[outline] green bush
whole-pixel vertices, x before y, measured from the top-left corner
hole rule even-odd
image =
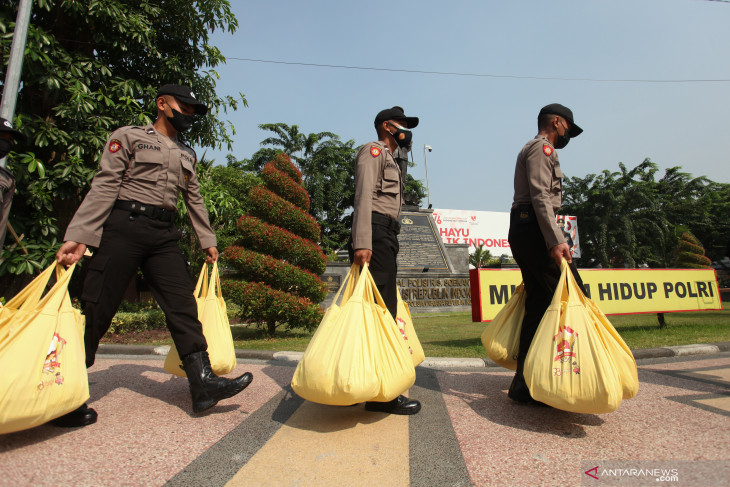
[[[267,331],[269,336],[273,336],[277,327],[282,327],[288,330],[296,328],[302,328],[310,331],[315,329],[323,317],[324,311],[319,305],[304,298],[270,288],[262,283],[249,282],[244,280],[235,280],[221,279],[221,285],[224,296],[233,303],[238,304],[241,321],[254,324]]]
[[[166,328],[166,320],[163,311],[158,309],[144,310],[146,311],[133,312],[121,311],[116,314],[112,320],[109,332],[119,334],[141,331],[153,330]]]
[[[322,250],[316,243],[298,236],[280,227],[263,222],[257,218],[246,215],[241,215],[237,226],[239,238],[235,245],[256,251],[264,253],[320,275],[326,271],[326,260]]]
[[[313,302],[319,302],[325,299],[327,292],[327,287],[316,274],[296,266],[267,255],[232,245],[225,250],[226,260],[234,268],[238,271],[240,277],[244,280],[263,283],[272,288],[288,293],[307,298]]]
[[[241,238],[231,246],[227,247],[222,257],[237,272],[221,283],[225,299],[239,306],[241,319],[246,322],[261,325],[270,336],[274,336],[277,327],[314,329],[322,318],[323,310],[317,303],[326,297],[326,287],[317,274],[325,269],[325,256],[318,247],[321,231],[316,219],[307,213],[304,208],[287,200],[287,196],[305,207],[309,207],[309,197],[302,185],[300,172],[286,155],[278,155],[272,163],[265,166],[261,176],[272,190],[260,185],[249,190],[250,212],[239,220],[238,231]]]
[[[699,269],[706,268],[710,268],[712,263],[710,259],[705,254],[705,249],[697,239],[689,232],[684,232],[680,237],[675,252],[676,256],[674,265],[679,268],[695,268]]]
[[[280,170],[275,166],[274,162],[269,162],[263,169],[260,175],[268,189],[281,196],[291,203],[305,211],[309,211],[311,203],[309,195],[301,184],[296,182],[285,172]]]

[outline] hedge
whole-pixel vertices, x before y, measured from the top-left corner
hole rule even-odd
[[[222,291],[226,299],[238,304],[241,308],[240,317],[243,322],[262,325],[268,329],[270,336],[274,333],[276,327],[284,325],[287,329],[302,328],[309,330],[315,329],[322,319],[324,312],[321,307],[305,298],[297,297],[287,293],[273,289],[261,283],[236,280],[222,279],[221,284]]]
[[[112,323],[109,329],[110,333],[122,334],[137,331],[143,331],[159,329],[166,329],[166,319],[163,311],[158,309],[135,312],[117,312],[113,318]]]
[[[325,299],[327,292],[327,287],[317,275],[291,264],[261,253],[234,246],[225,249],[225,260],[240,273],[242,278],[249,281],[262,282],[272,288],[307,298],[314,302],[319,302]]]
[[[304,212],[291,203],[262,186],[258,186],[251,189],[249,193],[249,198],[251,206],[251,214],[269,223],[282,227],[303,238],[317,242],[320,240],[321,233],[320,228],[315,218]]]
[[[302,185],[295,182],[284,172],[278,169],[272,161],[264,166],[261,172],[261,176],[266,186],[270,190],[306,212],[309,211],[311,203],[309,195]]]
[[[705,250],[699,241],[690,232],[685,232],[680,236],[678,244],[675,250],[676,255],[675,266],[681,268],[706,268],[711,267],[712,262],[709,258],[705,256]]]
[[[320,275],[326,270],[326,258],[320,247],[314,243],[277,226],[269,224],[249,215],[243,215],[239,218],[237,226],[240,238],[234,244],[260,252],[264,252],[273,257],[285,260],[290,263]]]
[[[276,168],[285,173],[295,182],[301,185],[303,181],[301,172],[292,162],[290,157],[286,154],[280,153],[271,161]]]

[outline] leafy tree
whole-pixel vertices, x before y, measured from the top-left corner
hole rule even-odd
[[[483,244],[478,245],[474,250],[469,256],[469,264],[478,269],[481,268],[489,267],[495,263],[495,260],[499,263],[499,259],[494,259],[489,250],[484,248]]]
[[[242,212],[248,211],[250,207],[247,196],[248,191],[253,187],[262,183],[261,179],[253,173],[246,173],[234,168],[219,166],[214,166],[212,160],[201,159],[197,166],[197,171],[201,192],[209,216],[210,224],[216,234],[218,249],[226,249],[237,237],[236,226],[233,224]],[[183,234],[179,244],[192,270],[196,272],[201,266],[206,256],[200,251],[200,246],[187,214],[187,210],[182,199],[179,199],[176,226]]]
[[[24,257],[4,251],[0,274],[29,273],[46,266],[53,257],[63,232],[84,195],[97,168],[104,144],[110,132],[121,126],[145,124],[151,122],[154,96],[163,83],[186,83],[210,108],[209,115],[197,122],[185,138],[193,146],[230,147],[232,127],[220,118],[223,113],[246,103],[244,95],[220,97],[214,92],[218,75],[213,68],[225,61],[219,49],[209,44],[209,34],[219,28],[233,33],[238,25],[228,0],[193,2],[182,0],[165,0],[158,2],[131,0],[106,1],[88,0],[35,0],[26,47],[15,124],[29,139],[9,155],[8,167],[17,178],[17,189],[10,221],[18,232],[24,234],[30,253]],[[17,1],[0,0],[0,51],[2,55],[0,78],[4,79],[17,10]]]
[[[248,191],[251,210],[248,215],[240,216],[238,240],[224,251],[224,258],[237,272],[236,278],[222,280],[222,288],[227,298],[240,307],[242,320],[261,325],[269,335],[273,336],[277,327],[314,329],[321,320],[323,312],[319,304],[326,296],[326,286],[318,276],[325,271],[325,257],[316,242],[319,238],[320,229],[316,222],[305,210],[309,202],[309,198],[302,185],[301,174],[286,155],[279,155],[276,159],[265,166],[260,174],[265,186],[257,186]]]
[[[635,267],[640,264],[655,267],[670,267],[674,259],[673,251],[680,233],[689,230],[712,243],[716,258],[720,257],[730,237],[730,223],[726,217],[730,212],[730,185],[715,183],[703,177],[694,178],[677,167],[668,169],[660,180],[656,180],[657,166],[647,159],[630,171],[620,162],[618,173],[605,170],[600,175],[590,174],[584,178],[566,178],[564,185],[564,205],[561,212],[578,216],[581,238],[582,264],[588,267],[599,265],[603,267]]]
[[[317,148],[311,156],[311,160],[307,164],[309,175],[305,180],[305,186],[311,197],[311,205],[309,213],[319,221],[322,227],[321,247],[327,252],[344,248],[350,236],[351,221],[352,217],[349,209],[353,207],[355,190],[354,179],[355,157],[357,153],[353,140],[342,142],[334,138]]]
[[[420,206],[422,202],[423,198],[427,196],[426,188],[424,186],[421,180],[416,179],[408,172],[406,176],[404,196],[404,200],[411,202],[415,205]],[[415,164],[409,162],[409,166],[414,166]]]
[[[271,124],[260,124],[258,128],[274,132],[276,136],[268,138],[261,142],[261,145],[269,145],[281,148],[283,152],[290,155],[297,163],[304,176],[305,182],[308,172],[306,166],[317,147],[327,139],[339,139],[334,133],[329,132],[325,132],[305,134],[300,132],[298,125],[289,126],[284,123],[275,123]]]
[[[247,170],[259,170],[265,160],[269,160],[278,153],[301,154],[294,157],[302,174],[304,186],[311,198],[309,214],[317,218],[322,227],[322,236],[321,245],[327,252],[345,247],[350,234],[351,217],[348,213],[354,202],[354,161],[357,149],[353,140],[342,142],[338,136],[331,132],[325,132],[305,134],[300,132],[297,125],[290,126],[284,123],[260,124],[260,129],[274,132],[275,136],[267,138],[260,143],[264,145],[272,145],[256,152],[249,161],[244,162]]]

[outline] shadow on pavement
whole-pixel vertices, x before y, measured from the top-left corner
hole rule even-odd
[[[438,375],[439,382],[445,395],[451,395],[466,403],[476,414],[494,423],[526,431],[546,433],[567,438],[581,438],[587,436],[583,426],[600,426],[605,422],[598,415],[573,413],[543,406],[519,404],[508,398],[507,393],[513,374],[483,372],[463,374],[440,371]]]
[[[315,403],[303,399],[294,392],[290,384],[295,368],[293,367],[270,366],[262,368],[262,372],[268,376],[284,389],[286,393],[273,413],[271,420],[298,429],[323,433],[329,433],[353,428],[360,424],[370,424],[381,420],[387,416],[384,414],[365,411],[363,404],[357,404],[350,406],[333,406]],[[295,411],[301,413],[294,415]]]
[[[90,396],[89,402],[93,403],[104,397],[116,389],[123,388],[148,397],[156,399],[181,409],[193,417],[191,406],[190,394],[187,379],[171,375],[161,367],[144,364],[122,364],[111,366],[105,369],[89,372]],[[168,377],[166,381],[160,381],[150,378],[146,374],[164,374]]]
[[[704,377],[699,374],[695,374],[695,370],[712,370],[715,368],[661,370],[647,369],[639,368],[639,378],[640,384],[645,383],[706,393],[713,393],[730,394],[730,387],[719,380],[713,380],[713,375],[705,375]]]
[[[53,439],[73,431],[66,428],[62,428],[46,424],[31,429],[19,431],[18,432],[0,435],[0,454],[12,451],[16,449],[25,447]],[[0,484],[3,482],[0,479]]]

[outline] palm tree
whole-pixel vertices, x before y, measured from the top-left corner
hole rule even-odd
[[[305,134],[299,131],[298,125],[294,125],[290,126],[284,123],[275,123],[271,124],[260,124],[258,128],[274,132],[276,136],[267,138],[260,143],[264,146],[268,145],[280,147],[284,153],[288,154],[297,164],[302,172],[305,179],[307,178],[307,165],[318,146],[326,142],[325,139],[340,140],[336,134],[329,132],[324,132]]]
[[[492,258],[490,251],[484,248],[483,244],[481,244],[475,248],[474,252],[469,255],[469,263],[477,269],[487,267]]]

